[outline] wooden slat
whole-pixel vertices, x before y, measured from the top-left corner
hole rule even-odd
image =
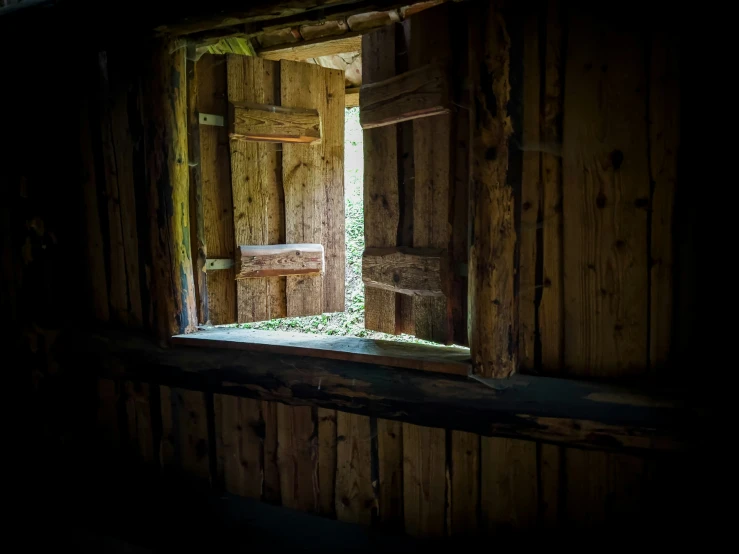
[[[210,483],[210,472],[207,421],[205,394],[201,392],[161,386],[160,390],[162,417],[162,445],[160,451],[161,462],[164,468],[177,471],[189,479],[206,483]]]
[[[367,525],[371,523],[372,514],[375,509],[376,501],[372,484],[371,467],[371,447],[372,441],[369,417],[347,413],[337,412],[337,463],[336,486],[336,512],[338,520]]]
[[[200,158],[203,193],[203,209],[206,250],[210,257],[234,259],[234,234],[233,207],[229,147],[227,128],[201,124],[199,128],[200,140]],[[225,57],[206,54],[197,62],[198,88],[198,111],[204,113],[227,114],[227,82]],[[209,322],[215,325],[237,322],[235,272],[233,268],[208,274],[207,278]]]
[[[360,122],[363,129],[370,129],[414,119],[445,114],[450,111],[450,98],[448,68],[444,65],[429,64],[381,81],[368,82],[367,76],[362,76],[365,81],[360,90]]]
[[[391,247],[397,244],[398,228],[400,215],[399,206],[397,142],[396,130],[391,127],[364,130],[363,134],[364,156],[364,209],[365,219],[364,226],[366,247]],[[363,36],[362,50],[364,54],[362,58],[362,67],[363,79],[369,82],[391,78],[395,73],[395,32],[392,26],[386,26]],[[396,330],[396,293],[369,288],[365,290],[365,329],[394,334]]]
[[[680,102],[679,91],[678,39],[671,32],[659,30],[653,37],[651,48],[649,126],[650,163],[652,190],[651,206],[652,214],[651,224],[650,315],[650,365],[658,374],[663,372],[670,362],[670,345],[672,337],[672,313],[673,291],[672,276],[673,252],[673,220],[674,200],[677,177],[677,154],[680,142],[679,131]]]
[[[337,514],[335,506],[337,473],[337,411],[317,408],[318,426],[318,475],[319,497],[319,513],[324,516],[333,517]]]
[[[541,137],[542,143],[541,168],[543,196],[542,203],[542,289],[539,310],[539,327],[542,349],[541,371],[549,376],[561,374],[564,362],[564,292],[562,194],[562,167],[561,148],[562,134],[563,70],[562,51],[563,47],[562,10],[559,0],[549,0],[547,8],[546,36],[544,72],[544,92]]]
[[[280,244],[285,242],[284,218],[284,203],[281,182],[281,158],[276,145],[238,141],[230,141],[235,245],[263,244]],[[228,55],[228,97],[230,102],[252,102],[264,104],[279,104],[279,65],[274,62],[237,55]],[[287,314],[284,277],[261,278],[237,282],[237,322],[259,321],[282,317]],[[297,240],[291,242],[321,242]]]
[[[345,88],[345,108],[355,107],[359,107],[359,97],[360,91],[358,87]]]
[[[236,279],[297,275],[311,275],[324,273],[324,250],[322,244],[288,244],[279,245],[240,246],[240,267]]]
[[[277,463],[279,471],[281,500],[283,506],[304,511],[318,512],[318,490],[316,486],[317,468],[317,450],[315,442],[315,425],[311,407],[293,407],[278,403],[277,408],[278,436],[277,449]]]
[[[548,529],[555,529],[560,526],[564,515],[561,510],[566,492],[561,485],[565,469],[562,462],[564,449],[558,446],[549,444],[538,444],[539,452],[538,467],[540,488],[539,493],[539,526]]]
[[[394,248],[369,248],[365,249],[362,260],[362,277],[365,287],[371,287],[378,288],[408,295],[429,296],[444,296],[443,284],[446,280],[447,262],[445,249],[429,249],[396,247]]]
[[[145,463],[150,463],[154,461],[152,425],[150,402],[150,389],[148,384],[125,381],[123,387],[125,397],[129,446],[130,451],[134,454],[135,458]]]
[[[317,110],[313,109],[295,108],[244,102],[231,102],[229,123],[230,127],[229,135],[232,140],[243,140],[260,142],[291,143],[313,143],[321,139],[321,124]]]
[[[263,497],[264,501],[274,504],[280,504],[281,500],[281,494],[280,479],[278,461],[278,425],[277,408],[278,404],[275,402],[261,402],[262,413],[265,426],[263,469],[264,467],[263,490]]]
[[[263,479],[263,448],[261,435],[264,423],[262,419],[259,401],[217,394],[214,399],[216,453],[218,477],[227,492],[255,499],[261,499]]]
[[[358,52],[361,48],[361,35],[358,33],[347,33],[351,36],[331,37],[322,37],[303,41],[295,44],[285,45],[278,45],[261,49],[257,53],[259,57],[270,60],[283,60],[302,61],[311,58],[351,52]]]
[[[379,480],[379,519],[385,527],[402,527],[403,513],[403,437],[402,425],[400,422],[383,419],[377,419]]]
[[[538,503],[536,442],[512,439],[482,437],[481,460],[483,469],[481,487],[482,527],[493,533],[509,530],[517,531],[534,528],[537,522]]]
[[[451,525],[449,531],[453,535],[472,535],[478,532],[479,528],[478,514],[480,485],[479,481],[480,467],[480,436],[475,434],[453,431],[451,435],[451,476],[450,521]]]
[[[461,347],[450,347],[444,348],[426,345],[349,337],[319,336],[301,333],[236,329],[226,329],[203,330],[188,334],[175,336],[172,340],[176,344],[203,347],[233,348],[247,351],[297,355],[368,363],[465,376],[469,374],[469,350]]]
[[[286,241],[290,243],[320,243],[324,245],[326,257],[326,273],[322,276],[287,277],[287,316],[315,315],[324,312],[343,311],[344,303],[344,196],[343,169],[344,97],[343,73],[315,65],[282,61],[281,66],[281,86],[282,104],[293,107],[318,109],[323,125],[323,140],[312,148],[291,144],[283,144],[283,184],[285,193]]]
[[[569,12],[566,75],[567,86],[564,101],[563,170],[565,361],[568,375],[612,377],[643,374],[647,364],[648,300],[647,233],[647,209],[650,194],[646,102],[646,46],[643,36],[627,27],[636,23],[614,22],[577,12]]]
[[[405,530],[409,535],[427,537],[444,535],[446,514],[445,508],[446,498],[446,457],[445,430],[408,424],[403,424],[403,505]]]

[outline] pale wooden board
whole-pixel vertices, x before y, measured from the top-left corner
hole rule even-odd
[[[263,423],[261,413],[260,402],[256,400],[216,394],[214,398],[215,434],[218,478],[224,485],[226,491],[241,496],[257,499],[262,499],[263,471],[263,448],[262,439],[259,435]]]
[[[563,72],[562,51],[563,47],[562,8],[558,0],[549,0],[547,10],[544,79],[545,92],[543,100],[541,171],[543,192],[542,197],[542,290],[539,311],[539,329],[542,347],[541,371],[548,375],[562,374],[564,359],[564,301],[562,191],[561,124],[562,118]]]
[[[537,522],[538,500],[536,442],[502,438],[481,437],[481,452],[482,475],[481,488],[481,526],[489,532],[516,531],[533,528]]]
[[[226,127],[200,125],[200,159],[204,209],[204,226],[207,255],[213,258],[234,259],[234,237],[233,208],[230,159],[230,150]],[[206,54],[197,63],[196,70],[198,78],[198,109],[200,113],[227,114],[227,57]],[[209,320],[214,325],[237,322],[235,270],[231,269],[208,272],[207,279]]]
[[[480,467],[480,436],[472,433],[451,431],[451,472],[450,527],[449,532],[453,535],[472,535],[478,532],[479,528],[478,514],[480,485],[479,481]]]
[[[231,129],[229,135],[232,140],[246,140],[268,142],[281,142],[312,143],[321,139],[321,123],[317,110],[312,109],[290,108],[275,105],[259,104],[247,102],[231,102],[229,114],[230,118],[229,125]]]
[[[259,57],[271,60],[286,60],[301,61],[306,59],[361,50],[361,37],[358,33],[348,37],[343,36],[327,39],[327,37],[307,40],[297,44],[286,46],[276,46],[263,49],[258,52]]]
[[[277,408],[278,404],[274,402],[261,402],[262,414],[265,426],[263,469],[264,467],[263,488],[263,497],[264,501],[274,504],[280,504],[281,498],[280,480],[278,462],[278,425]]]
[[[318,407],[317,411],[318,425],[318,475],[319,497],[319,513],[324,516],[332,517],[336,516],[335,495],[337,476],[337,411]]]
[[[174,470],[192,480],[210,483],[210,474],[207,420],[205,393],[161,386],[160,391],[162,419],[162,445],[160,450],[161,462],[165,469]]]
[[[447,347],[347,337],[324,336],[301,333],[223,328],[222,329],[202,330],[190,334],[178,335],[172,338],[174,344],[203,347],[217,347],[335,359],[366,363],[381,364],[389,366],[467,376],[469,372],[469,349],[462,347]]]
[[[402,423],[378,418],[377,422],[378,444],[379,486],[379,519],[385,527],[402,527],[403,515],[403,439]]]
[[[344,117],[343,77],[341,72],[310,64],[284,61],[280,63],[281,106],[318,109],[321,118],[323,138],[320,143],[310,146],[295,144],[283,144],[282,168],[285,197],[285,234],[287,243],[320,243],[324,245],[326,257],[326,270],[323,276],[287,276],[287,315],[292,317],[344,310],[344,260],[345,256],[344,217],[343,147]]]
[[[278,145],[274,144],[230,141],[235,245],[280,244],[285,242],[284,225],[284,205],[281,182],[281,160]],[[266,104],[279,104],[279,64],[257,58],[235,55],[228,55],[228,99],[232,102],[252,102]],[[261,321],[286,316],[285,277],[271,277],[237,282],[237,310],[238,322]],[[320,242],[300,240],[291,242]]]
[[[366,416],[337,412],[337,441],[336,510],[337,520],[367,525],[371,523],[372,512],[376,505],[371,473],[371,448],[372,442],[370,418]]]
[[[276,405],[278,427],[277,458],[282,506],[308,512],[318,512],[319,499],[317,483],[317,466],[315,426],[311,407],[294,407],[281,404]]]
[[[123,384],[127,421],[129,448],[137,460],[146,463],[151,463],[154,459],[152,426],[150,402],[150,389],[148,384],[125,381]]]
[[[444,535],[446,515],[446,430],[419,426],[403,423],[403,507],[405,531],[408,535],[428,537]]]
[[[364,213],[365,247],[395,246],[397,242],[399,219],[398,163],[397,154],[397,134],[395,129],[391,127],[363,130],[364,160]],[[393,26],[388,26],[364,35],[362,41],[362,71],[364,81],[368,83],[382,80],[395,75],[395,31]],[[365,329],[394,334],[396,333],[396,293],[370,288],[365,288]]]
[[[561,489],[561,483],[564,470],[563,463],[563,447],[547,444],[538,444],[539,452],[538,466],[540,487],[539,494],[540,511],[539,516],[539,526],[549,529],[557,529],[561,523],[563,515],[560,509],[566,491]]]
[[[643,36],[627,26],[637,24],[620,21],[615,25],[603,19],[570,11],[567,24],[568,36],[564,106],[563,156],[565,362],[568,376],[612,377],[644,374],[647,363],[648,306],[647,213],[650,194],[646,102],[647,77],[645,68],[647,47]]]

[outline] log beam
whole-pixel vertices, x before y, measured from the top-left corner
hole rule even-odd
[[[324,250],[322,244],[287,244],[283,245],[240,245],[240,269],[235,279],[241,279],[263,277],[272,277],[294,275],[312,275],[324,273]]]
[[[294,108],[244,102],[232,102],[230,106],[230,126],[229,135],[231,139],[245,140],[257,142],[298,143],[312,143],[320,141],[321,135],[320,115],[316,109]]]

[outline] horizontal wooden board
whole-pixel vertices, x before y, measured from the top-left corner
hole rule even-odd
[[[447,347],[347,337],[319,336],[307,334],[275,331],[266,331],[228,328],[224,329],[202,330],[194,333],[172,337],[175,344],[204,347],[216,347],[282,354],[290,354],[374,364],[442,373],[467,376],[469,371],[469,349],[461,347]]]
[[[278,45],[262,49],[258,52],[258,56],[270,60],[285,60],[300,61],[312,58],[344,53],[361,51],[361,35],[358,33],[349,33],[350,36],[330,37],[322,37],[288,45]]]
[[[231,102],[230,107],[230,128],[229,135],[231,139],[244,140],[259,142],[270,142],[311,143],[319,141],[321,137],[321,129],[319,113],[316,109],[302,108],[295,108],[245,102]]]
[[[324,272],[324,250],[322,244],[285,244],[281,245],[240,245],[240,269],[236,277],[238,279],[261,277],[320,274]]]
[[[360,87],[345,88],[345,104],[346,108],[355,107],[359,107],[359,101]]]
[[[430,64],[379,82],[362,85],[360,97],[360,123],[364,130],[418,118],[450,112],[450,90],[447,67],[434,64]]]
[[[418,296],[436,296],[443,297],[446,271],[446,251],[442,249],[410,248],[399,247],[390,247],[386,248],[367,248],[363,254],[362,265],[362,278],[365,286],[378,288],[404,294]]]

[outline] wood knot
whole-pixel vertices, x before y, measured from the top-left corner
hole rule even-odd
[[[607,201],[607,199],[603,192],[601,191],[596,198],[596,205],[598,209],[604,209],[606,205]]]
[[[621,150],[615,149],[610,155],[611,164],[614,170],[619,170],[623,163],[624,159],[624,155]]]
[[[486,149],[485,154],[485,159],[489,161],[493,161],[497,159],[497,148],[495,147],[490,147]]]

